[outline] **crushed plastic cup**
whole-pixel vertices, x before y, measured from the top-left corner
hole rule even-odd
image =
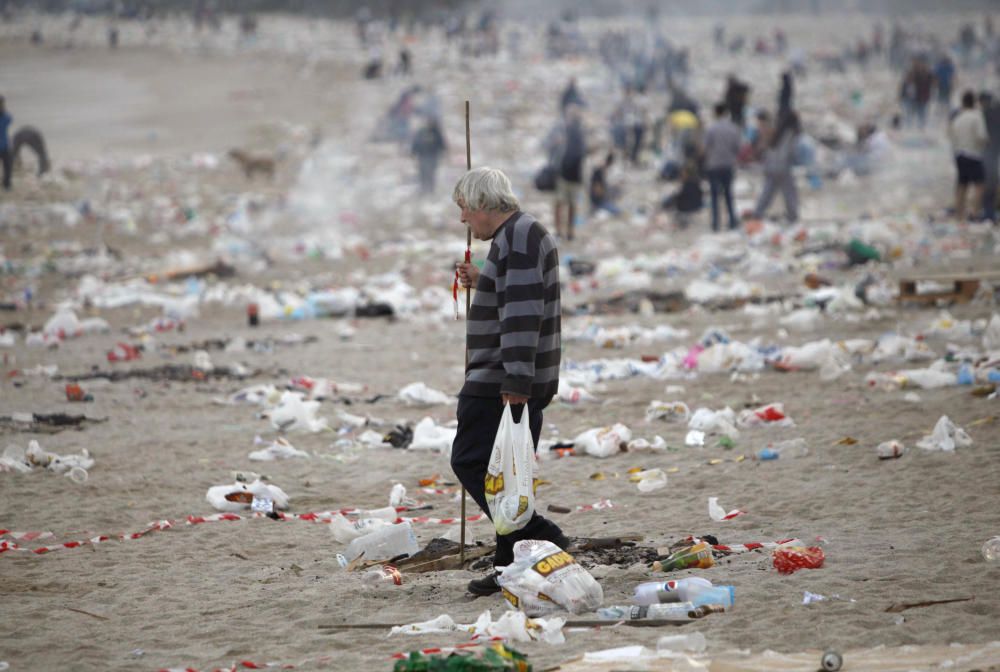
[[[73,481],[73,482],[81,485],[87,482],[89,475],[88,471],[82,467],[74,466],[65,475]]]
[[[882,460],[892,459],[897,458],[903,455],[905,451],[905,446],[899,440],[890,440],[881,443],[877,446],[876,451],[877,457]]]
[[[645,493],[654,491],[667,486],[667,475],[662,469],[645,470],[637,473],[630,477],[630,481],[637,483],[637,487],[639,491]]]
[[[1000,536],[995,536],[985,542],[981,550],[984,559],[988,562],[995,563],[1000,562]]]
[[[401,572],[395,566],[387,564],[380,567],[371,569],[363,574],[361,581],[363,588],[370,590],[384,586],[393,585],[398,586],[403,584]]]

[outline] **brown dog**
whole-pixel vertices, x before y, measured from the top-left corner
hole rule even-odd
[[[231,158],[240,164],[247,179],[252,179],[254,174],[259,172],[269,179],[273,180],[276,168],[276,161],[273,157],[262,155],[254,155],[239,149],[232,149],[227,153]]]

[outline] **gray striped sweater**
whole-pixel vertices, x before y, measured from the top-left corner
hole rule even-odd
[[[555,241],[542,225],[527,214],[516,212],[498,228],[479,278],[471,305],[467,326],[467,344],[469,355],[465,383],[460,394],[481,397],[499,397],[502,393],[513,394],[547,402],[557,393],[561,344],[560,336],[561,316],[558,254]]]

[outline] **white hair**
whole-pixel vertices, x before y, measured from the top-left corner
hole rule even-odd
[[[500,170],[488,167],[482,167],[470,170],[457,182],[453,194],[453,199],[457,205],[463,206],[473,211],[484,211],[507,212],[518,210],[520,206],[518,199],[513,193],[511,182],[507,176]]]

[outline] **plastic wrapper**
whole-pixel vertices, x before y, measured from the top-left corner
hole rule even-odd
[[[794,421],[784,413],[784,408],[782,403],[774,403],[751,410],[749,409],[742,411],[737,418],[737,425],[741,428],[747,428],[765,425],[776,427],[790,427],[795,425]]]
[[[773,566],[782,574],[790,574],[802,569],[817,569],[823,566],[825,559],[824,551],[819,547],[785,546],[774,550],[772,557]]]
[[[691,413],[689,408],[684,402],[680,401],[664,402],[656,400],[651,401],[645,412],[645,417],[647,422],[655,420],[663,420],[667,422],[687,422],[690,418]]]
[[[571,555],[550,542],[538,540],[523,540],[514,545],[514,562],[503,569],[498,579],[504,596],[511,605],[531,616],[540,616],[555,612],[561,609],[576,614],[594,611],[603,603],[603,591],[600,585],[587,570],[577,563]]]

